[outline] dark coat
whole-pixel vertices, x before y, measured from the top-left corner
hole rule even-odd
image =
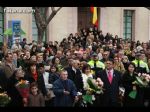
[[[32,94],[29,94],[28,105],[30,107],[44,107],[45,105],[45,103],[43,95],[40,93],[36,95],[36,96]]]
[[[49,83],[52,84],[58,79],[59,79],[59,74],[55,73],[50,73],[49,76]]]
[[[28,70],[25,74],[24,78],[29,81],[30,85],[32,82],[35,82],[35,79],[33,77],[31,72],[29,71]]]
[[[17,107],[22,107],[23,105],[23,99],[19,92],[15,86],[18,82],[17,78],[16,80],[14,76],[11,76],[8,80],[7,92],[8,94],[11,98],[11,100],[9,104],[8,105],[8,106]]]
[[[104,70],[100,71],[97,75],[96,73],[96,77],[100,77],[103,82],[104,82],[104,88],[103,86],[104,90],[105,88],[102,100],[102,105],[105,106],[119,106],[118,99],[119,101],[118,97],[119,99],[119,86],[121,86],[121,73],[119,71],[115,70],[114,70],[112,83],[110,85],[107,75],[106,70]]]
[[[5,91],[7,87],[7,85],[8,79],[7,79],[5,74],[3,70],[1,68],[0,70],[0,85]]]
[[[39,74],[37,81],[39,90],[41,91],[44,96],[48,95],[47,94],[46,86],[45,85],[44,78],[42,74]]]
[[[138,74],[133,74],[132,76],[127,72],[125,72],[123,76],[122,83],[123,81],[123,85],[125,89],[124,105],[125,106],[142,106],[143,104],[143,91],[142,93],[143,89],[142,89],[137,86],[136,85],[137,89],[137,95],[135,99],[132,99],[128,96],[131,91],[133,90],[133,86],[135,86],[131,83],[133,82],[137,79],[134,77]]]
[[[54,104],[56,107],[71,107],[73,106],[74,98],[77,94],[76,88],[74,82],[69,79],[65,80],[67,81],[61,81],[63,80],[60,79],[56,80],[53,84],[53,90],[55,95]],[[63,91],[66,90],[70,92],[70,93],[69,95],[65,95]],[[66,86],[65,84],[66,82]]]
[[[78,69],[76,70],[76,74],[72,69],[72,67],[67,67],[66,69],[68,73],[68,79],[72,80],[74,82],[77,89],[77,91],[83,91],[83,82],[80,70]]]

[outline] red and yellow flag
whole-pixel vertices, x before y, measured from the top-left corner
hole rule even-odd
[[[90,7],[91,11],[93,15],[92,21],[93,25],[96,25],[94,26],[98,27],[98,23],[97,14],[97,7]]]

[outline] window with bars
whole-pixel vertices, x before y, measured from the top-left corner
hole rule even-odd
[[[2,7],[0,7],[0,42],[4,41],[3,40],[4,27],[4,8]]]
[[[133,25],[133,15],[134,11],[132,10],[124,10],[124,26],[123,30],[124,28],[123,34],[123,38],[126,39],[132,39],[132,38],[133,34],[132,36],[133,32],[132,33]]]

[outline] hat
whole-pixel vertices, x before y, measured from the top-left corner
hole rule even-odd
[[[94,52],[92,55],[93,56],[97,56],[97,53]]]

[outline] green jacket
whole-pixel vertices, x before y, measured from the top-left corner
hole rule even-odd
[[[105,67],[104,63],[98,60],[96,62],[96,67],[99,68],[105,69]],[[92,68],[94,68],[94,60],[90,60],[88,63],[91,67]]]
[[[149,68],[146,62],[145,62],[141,60],[139,60],[139,67],[144,68],[146,68],[146,72],[149,73]],[[138,67],[138,60],[136,59],[133,61],[132,62],[136,65],[134,66]]]

